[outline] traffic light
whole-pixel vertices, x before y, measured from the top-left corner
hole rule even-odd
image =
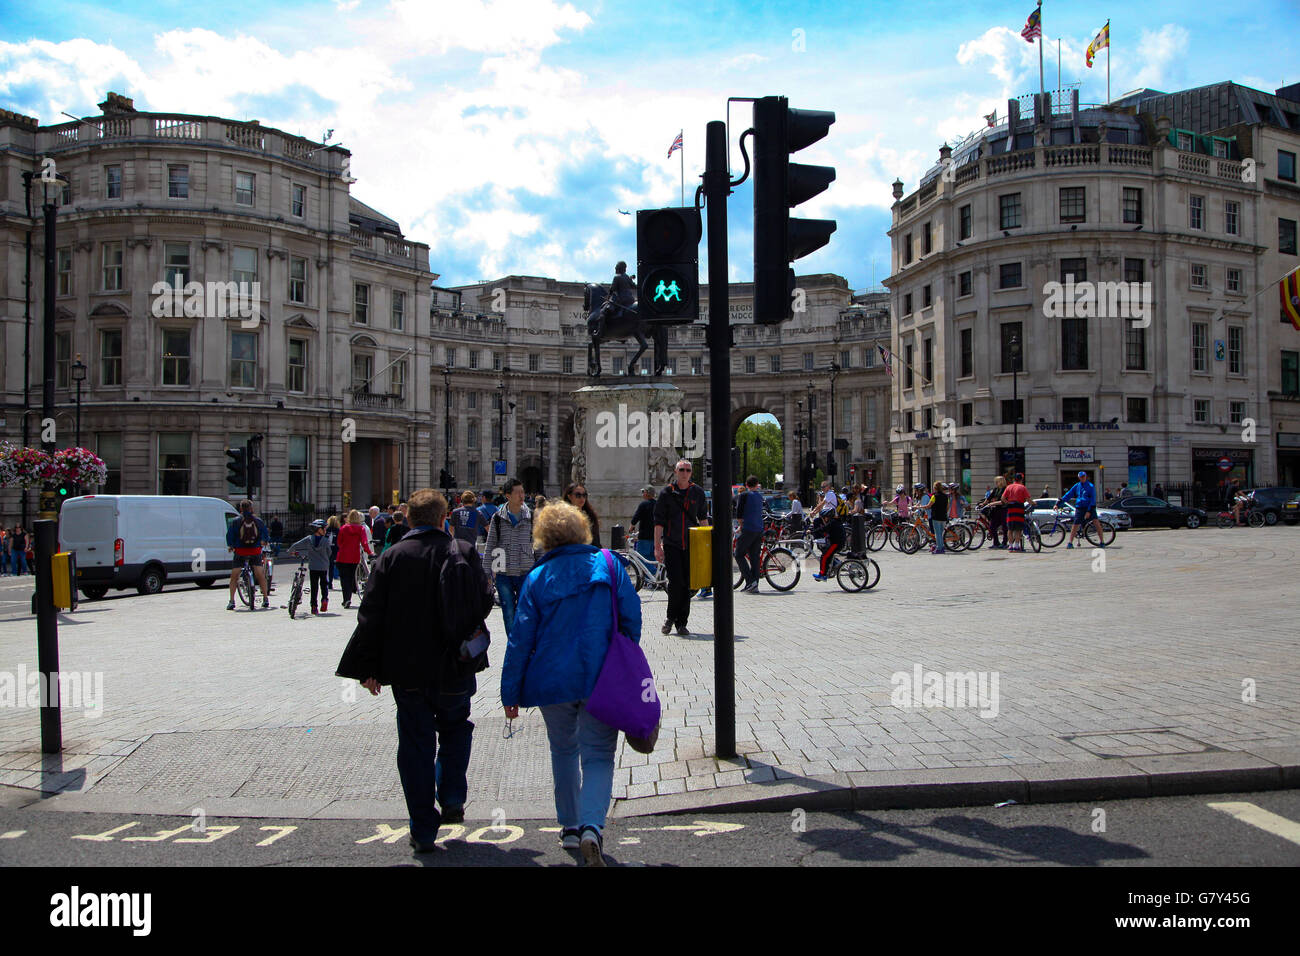
[[[260,492],[263,466],[263,461],[259,458],[253,458],[248,464],[248,483],[250,498],[255,492]]]
[[[827,454],[827,456],[825,472],[827,476],[833,477],[837,475],[837,463],[833,452]]]
[[[712,462],[711,458],[704,458],[701,462],[701,477],[706,480],[712,479]]]
[[[775,324],[791,318],[796,276],[789,263],[808,255],[827,243],[837,224],[834,220],[790,219],[789,210],[824,191],[837,176],[834,167],[814,166],[788,162],[790,155],[825,137],[835,120],[834,112],[790,109],[786,97],[770,96],[758,99],[754,105],[754,286],[753,311],[755,324]]]
[[[242,448],[226,448],[227,466],[227,483],[244,490],[247,484],[246,451]]]
[[[738,447],[733,446],[731,449],[731,472],[734,483],[740,475],[741,467],[741,453]]]
[[[445,490],[453,489],[456,485],[456,481],[453,475],[446,469],[440,469],[439,486]]]
[[[637,211],[637,254],[638,306],[641,317],[649,322],[661,324],[683,324],[697,321],[699,314],[698,247],[702,236],[700,211],[692,206]]]

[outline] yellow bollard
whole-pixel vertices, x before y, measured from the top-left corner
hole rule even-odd
[[[689,528],[689,589],[696,590],[712,587],[712,538],[713,528],[709,526]]]
[[[54,606],[64,610],[74,610],[77,605],[76,570],[76,559],[75,552],[58,552],[51,557],[52,583],[52,597]]]

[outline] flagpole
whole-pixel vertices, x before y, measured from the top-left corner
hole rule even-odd
[[[684,144],[679,151],[681,154],[680,159],[681,167],[681,204],[684,208],[685,203],[684,200]],[[679,136],[684,136],[684,128],[679,132]]]
[[[1107,49],[1107,105],[1111,100],[1110,77],[1110,47],[1111,43],[1109,33],[1109,18],[1106,23]]]
[[[1058,37],[1058,85],[1057,90],[1058,96],[1061,89],[1061,41]]]
[[[1041,10],[1042,4],[1042,0],[1038,0],[1037,7],[1039,15],[1039,27],[1038,48],[1040,64],[1040,99],[1045,92],[1043,68],[1042,33]]]

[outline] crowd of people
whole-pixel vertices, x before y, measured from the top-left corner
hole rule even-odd
[[[34,558],[32,535],[20,524],[15,524],[7,530],[0,524],[0,575],[16,575],[33,573],[32,564]]]

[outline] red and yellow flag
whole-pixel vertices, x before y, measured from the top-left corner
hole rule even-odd
[[[1296,330],[1300,330],[1300,267],[1281,279],[1279,285],[1280,301],[1283,314],[1289,319]]]
[[[1091,68],[1093,64],[1093,60],[1095,56],[1101,49],[1109,47],[1109,20],[1106,24],[1098,33],[1086,51],[1086,67]]]

